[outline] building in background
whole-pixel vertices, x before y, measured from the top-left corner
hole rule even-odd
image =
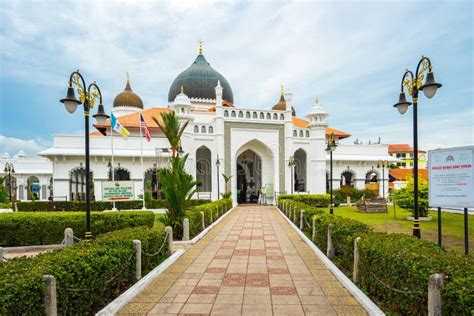
[[[414,164],[414,151],[412,147],[407,144],[389,144],[388,147],[390,155],[400,160],[400,161],[395,164],[399,168],[403,168],[412,169]],[[418,149],[418,159],[419,169],[426,169],[426,151]]]

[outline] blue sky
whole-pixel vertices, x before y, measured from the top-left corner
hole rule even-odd
[[[347,141],[375,141],[380,136],[384,143],[412,143],[412,111],[402,117],[392,106],[398,98],[401,76],[406,68],[414,69],[422,54],[431,58],[436,78],[444,86],[431,101],[421,96],[419,106],[420,146],[426,149],[474,144],[473,6],[472,1],[323,1],[302,2],[286,1],[235,2],[231,1],[217,2],[176,1],[172,2],[108,1],[2,1],[0,5],[0,153],[7,151],[14,155],[21,148],[31,155],[51,145],[53,134],[83,134],[83,118],[79,111],[69,115],[58,101],[65,95],[68,77],[71,71],[79,68],[88,82],[97,81],[104,95],[106,110],[110,111],[113,98],[124,88],[126,71],[130,73],[133,88],[142,98],[146,107],[165,106],[169,87],[176,76],[193,62],[197,52],[197,39],[204,39],[204,54],[211,65],[227,78],[233,89],[235,106],[249,108],[269,108],[279,100],[280,83],[292,91],[297,115],[303,118],[317,96],[330,114],[329,125],[354,135]]]

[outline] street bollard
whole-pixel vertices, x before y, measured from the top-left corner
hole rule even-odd
[[[313,215],[312,220],[312,240],[313,244],[315,242],[316,234],[316,215]]]
[[[442,314],[441,288],[443,287],[443,274],[434,274],[429,277],[428,286],[428,316],[441,316]]]
[[[56,316],[57,314],[57,303],[56,282],[55,277],[51,275],[45,275],[44,274],[43,279],[45,283],[44,294],[44,311],[47,316]]]
[[[190,239],[189,224],[189,220],[188,218],[184,218],[183,223],[183,241],[188,241]]]
[[[301,210],[300,215],[300,224],[299,226],[300,230],[303,230],[304,226],[304,214],[305,210]]]
[[[328,226],[327,246],[327,256],[330,260],[331,259],[335,257],[335,251],[332,240],[332,234],[334,225],[331,222]]]
[[[351,198],[352,197],[348,196],[347,195],[346,200],[348,206],[352,206],[351,199]]]
[[[133,247],[135,251],[136,263],[136,269],[135,267],[136,275],[136,279],[137,281],[141,279],[142,277],[142,266],[141,262],[142,262],[141,258],[142,254],[141,247],[141,241],[139,240],[133,240]]]
[[[360,281],[359,264],[359,253],[358,244],[361,239],[361,237],[357,237],[354,241],[354,253],[353,272],[353,283],[357,285]]]
[[[73,230],[70,228],[66,228],[64,232],[64,242],[65,246],[69,246],[73,244],[74,243],[74,239]]]
[[[168,235],[168,253],[170,256],[173,252],[173,231],[172,227],[168,226],[165,229],[165,230]]]
[[[205,222],[205,215],[203,211],[200,212],[201,218],[201,223],[202,229],[203,231],[206,227]]]

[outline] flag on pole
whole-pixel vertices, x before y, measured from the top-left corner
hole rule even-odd
[[[151,140],[151,134],[149,129],[141,113],[140,116],[140,124],[142,129],[144,130],[147,141],[150,142]]]
[[[113,130],[120,134],[123,138],[127,139],[129,134],[129,131],[119,123],[116,116],[112,113],[111,114],[111,126]]]

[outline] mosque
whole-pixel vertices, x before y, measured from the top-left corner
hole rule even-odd
[[[190,121],[182,137],[182,150],[189,155],[186,167],[189,173],[201,182],[195,197],[217,199],[221,192],[232,191],[234,203],[255,202],[260,191],[265,193],[268,202],[272,203],[276,195],[282,193],[318,194],[327,192],[331,180],[335,189],[344,186],[377,190],[381,196],[383,188],[388,191],[388,171],[382,178],[382,170],[377,168],[379,160],[399,161],[388,154],[388,145],[341,141],[350,137],[348,133],[329,127],[327,121],[329,114],[318,101],[312,106],[303,106],[311,110],[299,117],[296,113],[291,92],[282,90],[279,100],[267,109],[260,109],[234,104],[234,93],[228,80],[211,66],[204,56],[200,46],[198,55],[192,64],[175,78],[169,89],[167,106],[161,108],[145,106],[139,96],[133,91],[129,78],[126,82],[125,89],[115,97],[112,111],[119,121],[131,134],[125,139],[114,133],[114,163],[110,160],[112,155],[109,119],[102,125],[94,125],[95,129],[90,135],[91,175],[91,194],[93,199],[102,200],[102,183],[111,180],[113,171],[115,180],[133,182],[135,198],[140,199],[146,191],[156,197],[160,197],[160,185],[156,175],[156,169],[168,165],[170,154],[168,141],[152,118],[160,118],[161,113],[174,110],[181,119]],[[55,197],[62,197],[67,200],[84,200],[85,194],[84,136],[72,135],[55,135],[52,147],[41,152],[40,156],[50,159],[52,166],[51,179],[46,179]],[[332,134],[338,145],[333,154],[333,178],[329,179],[329,156],[326,151],[327,141]],[[152,138],[150,142],[140,140],[140,112],[151,132]],[[225,184],[223,174],[232,178]],[[143,152],[143,166],[140,160]]]

